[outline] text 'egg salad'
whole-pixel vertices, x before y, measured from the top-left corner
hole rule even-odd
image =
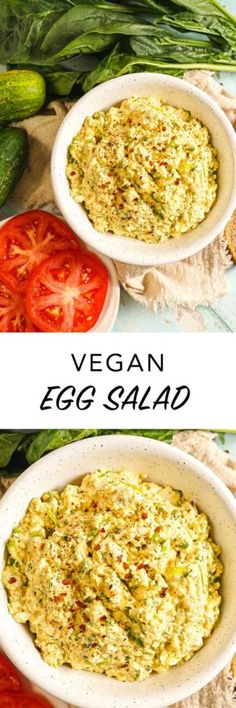
[[[181,492],[146,481],[142,475],[129,471],[100,471],[84,476],[81,486],[68,485],[61,494],[56,491],[45,493],[41,499],[33,499],[23,519],[14,530],[8,544],[8,558],[3,574],[3,581],[8,593],[9,609],[15,621],[28,624],[44,660],[55,667],[66,663],[75,669],[84,669],[106,674],[123,681],[142,680],[152,672],[160,672],[189,659],[203,644],[212,631],[219,616],[220,594],[220,579],[223,569],[219,556],[221,549],[211,538],[208,519],[204,513],[200,513],[194,503],[185,499]]]
[[[84,206],[93,225],[100,232],[105,233],[109,231],[119,235],[124,235],[153,243],[164,241],[170,237],[176,237],[198,226],[204,219],[216,200],[218,163],[216,151],[213,147],[208,129],[187,110],[169,105],[153,97],[144,98],[138,97],[124,100],[119,107],[114,106],[106,112],[102,111],[86,118],[80,130],[70,145],[66,172],[74,200]]]

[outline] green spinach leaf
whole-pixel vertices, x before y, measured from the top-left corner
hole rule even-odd
[[[20,443],[23,439],[25,437],[25,433],[18,432],[10,433],[4,432],[0,432],[0,468],[6,467],[9,463],[13,455]]]
[[[234,72],[236,67],[236,61],[232,58],[227,56],[227,63],[215,61],[213,54],[201,60],[192,59],[185,62],[179,60],[178,54],[175,61],[170,59],[168,54],[168,59],[164,60],[155,56],[154,57],[146,56],[138,56],[133,53],[123,53],[120,45],[116,45],[112,52],[101,61],[96,68],[87,75],[82,83],[82,87],[85,92],[91,89],[98,84],[118,76],[139,71],[148,71],[164,73],[169,73],[173,75],[180,76],[188,69],[202,69]]]
[[[68,6],[67,0],[51,0],[1,0],[0,7],[0,59],[1,63],[13,63],[23,56],[29,57],[29,53],[37,51],[37,49],[48,30],[65,10]]]
[[[172,28],[176,27],[181,29],[183,31],[187,31],[209,35],[209,40],[214,41],[214,37],[223,40],[232,47],[236,47],[236,29],[229,21],[223,18],[215,17],[205,17],[194,15],[190,13],[181,13],[170,18],[168,15],[162,17],[162,23],[171,23]],[[153,18],[154,24],[155,22],[155,18]]]
[[[96,53],[106,48],[123,36],[137,36],[144,37],[148,36],[152,37],[156,35],[159,37],[162,34],[166,39],[169,35],[165,30],[145,24],[140,24],[136,22],[110,22],[97,28],[91,32],[84,33],[67,44],[62,50],[51,57],[51,61],[60,61],[62,57],[67,57],[80,54],[78,53],[92,52]],[[211,44],[197,39],[196,43],[202,46],[211,48]],[[190,40],[186,43],[189,44]]]
[[[49,71],[44,73],[46,81],[47,89],[49,94],[60,96],[68,96],[72,90],[75,85],[83,75],[83,72],[67,71],[57,71],[51,72]]]
[[[117,21],[135,21],[135,16],[130,14],[127,8],[98,0],[84,0],[77,6],[71,9],[60,17],[53,25],[47,34],[41,46],[41,51],[53,54],[63,48],[69,41],[86,32],[95,32],[98,27]]]
[[[32,441],[26,453],[26,459],[29,464],[31,464],[42,457],[46,453],[61,447],[69,443],[83,439],[97,434],[98,430],[65,430],[61,429],[55,430],[47,429],[49,430],[44,430],[37,434]]]
[[[130,43],[131,46],[136,55],[143,56],[151,56],[165,60],[172,60],[177,63],[202,62],[207,62],[217,64],[228,63],[234,65],[236,71],[236,54],[229,51],[223,52],[216,49],[213,52],[212,48],[195,45],[196,46],[183,42],[182,44],[174,43],[166,42],[166,45],[163,41],[161,44],[157,38],[138,37],[136,38],[131,38]]]
[[[226,17],[236,26],[236,17],[231,13],[223,6],[216,0],[172,0],[174,4],[178,6],[183,7],[195,14],[205,16],[215,16]]]

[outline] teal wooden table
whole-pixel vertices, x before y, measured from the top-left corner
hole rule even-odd
[[[155,313],[136,302],[126,293],[122,289],[120,307],[118,315],[113,331],[118,332],[136,332],[140,331],[147,332],[171,332],[196,331],[223,332],[236,332],[236,265],[228,270],[226,276],[228,283],[228,291],[226,295],[218,300],[212,307],[198,307],[195,312],[189,312],[180,317],[172,310],[168,308],[160,310]],[[236,95],[236,73],[231,74],[223,73],[219,75],[221,82]],[[228,0],[223,3],[232,13],[236,14],[236,0]],[[2,219],[12,215],[12,209],[6,205],[0,212]]]
[[[221,448],[221,449],[229,451],[232,457],[236,460],[236,434],[226,434],[225,437],[223,444],[219,441],[218,443]]]

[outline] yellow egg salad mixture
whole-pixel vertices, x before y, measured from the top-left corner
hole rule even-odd
[[[154,97],[144,98],[132,98],[124,100],[119,107],[114,106],[106,112],[98,112],[86,118],[81,129],[74,138],[69,148],[68,163],[66,171],[72,196],[76,202],[83,204],[94,227],[100,232],[104,233],[109,231],[153,243],[164,241],[170,237],[177,237],[187,231],[195,228],[207,215],[216,199],[218,162],[208,129],[188,111],[160,102]]]
[[[16,622],[28,623],[44,660],[55,667],[65,663],[76,669],[84,669],[106,674],[122,681],[142,680],[152,672],[161,672],[176,664],[189,660],[210,635],[219,616],[220,594],[220,579],[223,569],[219,556],[221,549],[211,538],[208,519],[204,513],[200,513],[192,501],[187,501],[180,491],[145,481],[142,475],[129,471],[107,471],[101,470],[85,476],[80,486],[67,486],[62,493],[48,492],[40,499],[33,499],[23,519],[14,530],[8,544],[8,558],[3,574],[3,581],[8,593],[9,609]]]

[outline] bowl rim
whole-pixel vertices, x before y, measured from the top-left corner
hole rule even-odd
[[[232,177],[232,184],[236,185],[236,136],[232,124],[223,110],[214,99],[201,89],[184,79],[164,74],[152,72],[138,72],[133,74],[126,74],[102,83],[96,86],[77,100],[63,120],[57,133],[52,150],[51,161],[51,179],[56,203],[72,228],[76,230],[79,217],[81,213],[87,215],[86,211],[82,205],[76,203],[70,195],[68,182],[65,173],[65,165],[61,145],[65,143],[69,146],[65,137],[68,123],[72,117],[77,115],[80,111],[92,97],[96,107],[96,100],[105,87],[112,94],[114,99],[110,105],[115,105],[116,101],[114,95],[115,89],[133,83],[134,87],[140,82],[144,81],[150,85],[150,91],[152,84],[170,86],[193,95],[212,111],[226,132],[232,152],[232,163],[234,167]],[[182,237],[182,242],[173,256],[171,249],[162,255],[160,250],[162,245],[166,245],[168,240],[161,244],[149,244],[137,239],[133,239],[132,257],[126,255],[125,247],[131,240],[129,236],[117,235],[107,233],[101,234],[93,227],[92,223],[88,218],[88,225],[83,224],[80,237],[88,244],[114,260],[131,265],[154,266],[177,262],[193,255],[209,245],[225,228],[236,206],[236,189],[232,188],[232,192],[227,201],[227,207],[219,217],[214,226],[206,230],[203,236],[198,237],[197,241],[188,241],[188,235],[193,234],[204,222],[208,216],[194,230],[184,233]],[[169,243],[180,243],[178,239],[169,239]],[[71,204],[78,215],[70,211]],[[150,247],[155,251],[155,255],[150,255]],[[58,177],[62,166],[63,177]]]
[[[116,269],[112,259],[97,251],[91,246],[85,244],[87,251],[93,253],[103,262],[107,269],[109,278],[107,291],[105,301],[102,310],[96,323],[86,334],[97,332],[109,332],[112,330],[117,318],[120,304],[120,285]],[[24,211],[20,212],[17,214],[0,220],[0,232],[2,226],[10,220],[24,212]],[[64,216],[59,214],[55,214],[51,211],[39,208],[38,210],[47,212],[67,223],[68,223]],[[34,211],[34,209],[27,209],[26,211]]]
[[[28,482],[32,481],[32,474],[36,473],[43,461],[50,459],[52,462],[61,456],[63,450],[67,449],[75,453],[83,448],[85,454],[89,446],[97,448],[106,446],[107,450],[115,444],[121,446],[122,450],[126,450],[135,443],[135,449],[139,449],[148,454],[148,449],[167,459],[187,466],[206,483],[213,487],[221,501],[226,507],[231,517],[236,520],[236,501],[231,493],[220,479],[204,464],[192,456],[178,448],[167,443],[144,437],[120,434],[116,435],[111,434],[89,438],[71,443],[49,453],[32,465],[18,477],[13,486],[9,488],[0,501],[0,516],[4,515],[9,517],[11,504],[14,504],[14,499],[21,487],[22,483]],[[2,647],[5,652],[21,672],[34,683],[38,684],[43,689],[65,701],[74,703],[76,695],[69,694],[61,688],[58,679],[51,675],[40,680],[37,669],[21,660],[20,645],[17,650],[12,644],[10,637],[5,635],[0,625],[0,639]],[[194,678],[194,686],[191,686],[191,679],[184,681],[184,687],[176,686],[175,702],[188,697],[191,693],[199,690],[215,677],[226,665],[231,659],[236,646],[236,628],[232,636],[219,649],[214,664],[207,665]],[[96,708],[96,701],[83,697],[80,701],[80,708]],[[127,704],[124,698],[119,697],[113,704],[115,708],[127,708]],[[146,705],[150,708],[158,708],[156,700],[151,696]],[[0,554],[5,553],[5,541],[0,541]],[[130,701],[129,706],[136,705],[141,708],[141,703],[135,700]],[[10,616],[4,605],[3,617]],[[1,590],[5,597],[6,592],[1,581]],[[63,487],[63,480],[62,483],[57,484],[59,488]],[[104,706],[108,705],[105,699]]]

